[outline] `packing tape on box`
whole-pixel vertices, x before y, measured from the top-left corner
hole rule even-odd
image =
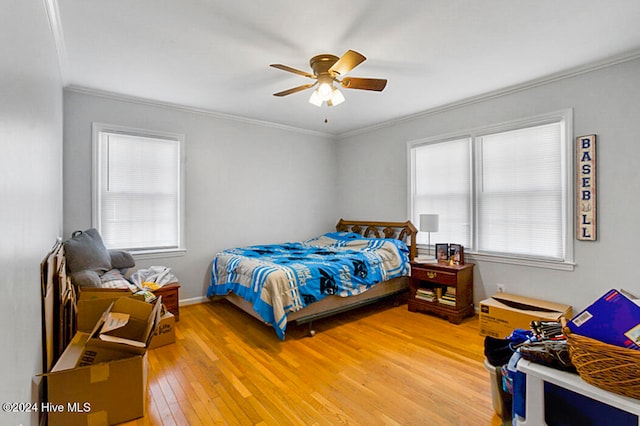
[[[110,374],[109,367],[108,363],[101,363],[90,367],[90,383],[94,383],[104,381],[108,379]]]
[[[108,421],[108,416],[106,411],[102,410],[103,411],[98,411],[94,413],[91,413],[87,415],[87,426],[105,426],[109,424]]]

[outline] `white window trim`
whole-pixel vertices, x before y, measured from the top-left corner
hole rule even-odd
[[[172,257],[182,256],[186,253],[185,236],[185,157],[185,136],[182,134],[143,129],[131,127],[94,122],[92,124],[92,224],[100,233],[100,201],[98,196],[100,180],[99,173],[99,136],[101,132],[120,133],[127,135],[176,140],[179,144],[180,160],[180,179],[179,212],[180,216],[179,225],[179,244],[178,248],[164,249],[142,250],[131,250],[130,252],[135,259],[142,259]]]
[[[564,174],[565,196],[563,202],[564,218],[567,229],[563,231],[564,239],[565,257],[564,261],[527,258],[504,255],[492,255],[465,250],[465,259],[484,261],[523,266],[535,267],[568,271],[573,271],[575,267],[574,256],[574,230],[575,226],[574,201],[574,187],[573,112],[572,108],[565,109],[527,118],[514,120],[494,125],[483,126],[422,139],[407,141],[407,216],[413,215],[413,172],[415,167],[412,149],[423,145],[445,142],[458,139],[469,138],[473,141],[478,137],[489,134],[497,133],[561,121],[564,123],[563,133],[565,140],[564,150],[566,170]],[[472,227],[473,241],[477,241],[477,212],[473,211],[470,216],[473,220]],[[471,209],[476,209],[476,201],[474,197],[471,204]],[[472,170],[474,176],[478,164],[471,164]],[[426,250],[426,246],[420,245],[417,248]],[[475,145],[472,141],[472,149],[475,149]],[[477,154],[472,156],[477,160]],[[474,189],[471,194],[476,194]]]

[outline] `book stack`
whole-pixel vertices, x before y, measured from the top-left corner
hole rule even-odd
[[[427,301],[430,302],[434,302],[436,299],[436,295],[432,289],[428,288],[417,288],[415,298],[421,300]]]
[[[451,306],[455,307],[456,305],[456,288],[454,287],[447,287],[445,292],[438,300],[439,303],[449,306]]]

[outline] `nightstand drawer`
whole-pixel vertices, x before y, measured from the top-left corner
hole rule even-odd
[[[179,321],[179,290],[180,286],[179,283],[171,283],[159,288],[159,289],[153,291],[154,295],[162,297],[162,302],[166,309],[173,314],[174,314],[176,321]]]
[[[162,296],[162,303],[168,306],[174,306],[178,304],[178,296],[177,289],[170,292],[165,292],[161,294],[155,291],[156,295]]]
[[[411,273],[412,277],[422,280],[428,281],[439,284],[450,285],[448,284],[455,285],[457,281],[457,274],[423,267],[424,268],[413,268]]]

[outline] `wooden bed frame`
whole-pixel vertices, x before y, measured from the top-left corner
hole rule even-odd
[[[396,296],[407,291],[409,286],[409,277],[399,277],[375,285],[365,292],[355,296],[347,297],[342,297],[335,295],[329,296],[287,316],[288,322],[294,322],[298,325],[308,324],[310,336],[314,336],[313,321],[382,300],[389,297]],[[412,261],[416,255],[416,236],[418,231],[411,222],[352,221],[340,219],[336,226],[336,230],[342,232],[354,232],[370,238],[394,238],[405,242],[410,250],[409,257]],[[233,293],[222,297],[262,322],[264,321],[253,308],[250,303]]]

